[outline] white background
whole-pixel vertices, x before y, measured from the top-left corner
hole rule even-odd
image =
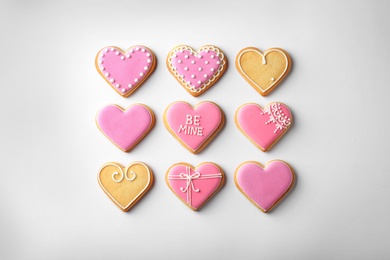
[[[389,93],[390,2],[386,1],[192,1],[109,1],[71,2],[4,0],[0,2],[0,120],[0,163],[1,167],[0,196],[0,259],[322,259],[382,259],[390,257],[389,203],[390,195],[389,146]],[[163,111],[172,101],[183,100],[194,105],[203,100],[215,101],[226,114],[226,126],[202,153],[194,155],[185,150],[165,129],[162,122]],[[290,194],[270,214],[264,214],[247,200],[235,187],[233,175],[237,166],[248,159],[264,163],[273,159],[281,159],[290,163],[297,175],[297,184]],[[169,73],[164,62],[169,49],[180,44],[187,44],[196,49],[205,44],[212,44],[221,48],[227,56],[230,66],[219,82],[198,98],[190,96]],[[158,62],[156,70],[140,89],[128,98],[122,98],[101,78],[94,66],[95,55],[104,46],[115,45],[124,49],[136,44],[146,45],[155,52]],[[165,184],[164,175],[169,166],[181,160],[196,165],[204,161],[211,161],[221,165],[227,176],[226,186],[199,212],[194,212],[177,199]],[[272,101],[285,102],[294,114],[294,125],[273,149],[264,154],[240,133],[233,121],[234,112],[242,103],[255,102],[263,106]],[[100,133],[95,124],[95,114],[103,106],[113,103],[126,107],[139,102],[150,106],[156,115],[156,127],[130,154],[122,152]],[[108,199],[97,183],[97,174],[101,165],[112,160],[126,165],[135,160],[146,162],[155,173],[155,185],[138,204],[127,213],[123,213]],[[267,97],[260,96],[235,70],[234,60],[239,50],[251,45],[263,49],[280,46],[290,53],[294,67],[289,76]]]

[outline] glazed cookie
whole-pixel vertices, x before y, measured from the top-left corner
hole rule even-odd
[[[118,47],[111,46],[103,48],[97,55],[95,61],[96,67],[99,73],[112,88],[119,94],[124,97],[130,96],[136,89],[140,87],[145,80],[151,75],[155,68],[156,64],[156,60],[155,56],[151,50],[144,46],[139,45],[131,47],[125,52],[124,52]]]
[[[166,182],[169,187],[182,202],[195,211],[199,210],[210,198],[216,194],[223,185],[225,180],[225,176],[223,171],[218,165],[208,162],[199,164],[195,169],[192,165],[185,163],[178,163],[171,166],[166,173]]]
[[[141,162],[133,162],[125,168],[120,164],[115,162],[110,162],[103,165],[98,174],[98,183],[109,198],[123,211],[127,211],[138,202],[145,193],[152,187],[153,181],[153,174],[150,168],[145,164]]]
[[[215,103],[208,101],[201,102],[194,108],[188,103],[182,101],[178,101],[169,105],[165,111],[163,117],[164,124],[167,129],[186,149],[195,154],[200,152],[215,136],[222,128],[224,126],[225,120],[222,110]]]
[[[126,109],[114,104],[112,104],[102,108],[96,115],[96,123],[101,132],[113,143],[119,148],[125,152],[128,152],[134,148],[151,130],[155,124],[155,119],[153,111],[145,105],[141,104],[135,104]]]
[[[292,123],[292,113],[286,105],[282,103],[272,102],[265,107],[265,109],[254,103],[247,103],[238,108],[235,115],[235,122],[240,131],[262,151],[266,151],[272,147],[287,131],[290,127]]]
[[[191,47],[185,45],[181,45],[172,49],[167,56],[166,63],[170,72],[176,79],[191,95],[196,96],[200,95],[217,82],[217,81],[225,72],[227,65],[226,57],[220,49],[211,45],[202,46],[198,51],[194,51]]]
[[[259,49],[252,47],[248,47],[241,50],[236,57],[236,67],[238,71],[243,77],[257,92],[263,96],[268,95],[286,76],[289,72],[292,64],[291,59],[288,53],[282,49],[278,48],[273,48],[266,50],[263,54]]]
[[[245,162],[238,166],[235,172],[234,178],[237,188],[256,206],[266,213],[268,212],[282,200],[291,189],[295,180],[293,169],[286,162],[279,160],[274,160],[267,163],[264,168],[260,163],[251,161]]]

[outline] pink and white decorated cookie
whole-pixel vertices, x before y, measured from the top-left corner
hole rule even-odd
[[[291,189],[295,180],[293,169],[286,162],[279,160],[274,160],[267,163],[264,168],[260,163],[251,161],[245,162],[237,167],[234,177],[237,188],[256,206],[264,212],[268,212],[279,202],[280,202]]]
[[[225,176],[223,171],[218,165],[208,162],[199,164],[195,169],[192,165],[185,163],[178,163],[171,166],[166,173],[166,182],[169,187],[182,202],[195,211],[200,209],[210,198],[216,194],[223,185],[225,180]]]
[[[185,45],[181,45],[172,49],[169,53],[166,60],[167,66],[170,72],[177,80],[191,95],[196,96],[200,95],[214,84],[215,84],[225,71],[227,66],[227,61],[225,56],[219,48],[210,45],[202,46],[198,51],[194,51],[191,47]]]
[[[123,151],[128,152],[134,148],[151,130],[154,126],[155,122],[154,114],[150,108],[142,104],[135,104],[126,109],[114,104],[103,107],[97,114],[96,117],[96,123],[101,132],[112,142]]]
[[[214,137],[222,128],[224,125],[225,120],[223,112],[215,103],[208,101],[201,102],[195,107],[193,107],[187,103],[180,100],[169,105],[165,111],[163,118],[164,124],[168,131],[187,149],[193,153],[199,153]]]
[[[95,61],[96,67],[99,73],[113,89],[123,97],[128,97],[151,75],[155,68],[156,64],[156,60],[155,56],[151,50],[144,46],[139,45],[131,47],[125,52],[124,52],[118,47],[111,46],[103,48],[97,55]]]
[[[286,105],[282,103],[272,102],[265,107],[265,109],[254,103],[247,103],[238,108],[235,115],[235,122],[240,131],[261,150],[266,151],[272,147],[287,131],[290,127],[292,123],[292,113]]]

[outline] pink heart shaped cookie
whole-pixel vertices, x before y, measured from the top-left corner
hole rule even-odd
[[[128,152],[134,148],[150,131],[153,127],[155,123],[155,118],[151,109],[145,105],[139,104],[135,104],[126,109],[126,110],[119,106],[114,104],[103,107],[96,115],[96,123],[101,132],[118,147],[123,151]]]
[[[144,46],[139,45],[131,47],[124,53],[120,48],[111,46],[103,48],[97,55],[95,61],[96,67],[99,73],[113,89],[123,97],[128,97],[149,77],[154,70],[156,65],[156,60],[155,56],[151,50]]]
[[[236,170],[234,178],[237,188],[256,206],[266,213],[270,211],[277,203],[281,201],[290,190],[295,180],[294,174],[292,169],[286,162],[279,160],[274,160],[267,163],[264,168],[260,163],[251,161],[242,163]]]
[[[226,69],[227,61],[225,56],[219,48],[209,45],[201,47],[198,51],[194,51],[191,47],[184,45],[176,47],[169,52],[166,60],[167,66],[170,72],[177,80],[191,95],[196,96],[200,95],[214,84],[216,83],[218,79],[222,76]]]
[[[199,153],[214,137],[223,127],[225,121],[223,112],[215,103],[208,101],[201,102],[194,108],[188,103],[182,101],[178,101],[169,105],[165,111],[163,116],[165,128],[187,149],[193,153]]]
[[[292,114],[288,107],[284,104],[274,102],[269,104],[263,110],[259,105],[252,103],[244,104],[236,111],[235,118],[235,122],[237,126],[257,147],[263,151],[266,151],[272,147],[287,131],[290,127],[292,122]]]
[[[195,211],[200,209],[224,184],[225,177],[224,173],[220,167],[213,163],[206,162],[199,165],[195,168],[191,165],[186,163],[178,163],[171,166],[166,173],[166,182],[169,187],[182,202]]]

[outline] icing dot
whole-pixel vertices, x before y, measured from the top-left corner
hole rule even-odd
[[[108,48],[107,48],[103,51],[107,53],[109,50]]]
[[[191,82],[192,81],[187,81],[187,85],[188,83],[190,86]]]
[[[209,64],[209,63],[206,59],[205,64]]]
[[[135,77],[134,82],[138,82],[139,81],[137,77],[136,79]]]
[[[183,50],[181,48],[180,52],[183,53]]]
[[[215,62],[218,64],[220,64],[220,61]]]
[[[138,47],[136,47],[136,51],[139,51],[141,49]]]
[[[180,60],[178,60],[178,63],[182,63],[182,61]]]
[[[209,70],[213,72],[214,70],[214,68],[212,68]]]
[[[183,56],[187,59],[190,57],[187,55]]]
[[[145,52],[145,49],[143,47],[141,51],[144,52]]]
[[[207,78],[209,76],[206,74],[204,74],[204,77]]]
[[[123,89],[121,90],[123,93],[127,91],[126,90],[125,88],[121,88]]]
[[[195,64],[195,61],[193,60],[192,59],[191,64]]]
[[[175,53],[172,55],[175,59],[177,57],[176,53]]]
[[[189,71],[187,70],[190,68],[186,67],[184,69],[185,71]]]
[[[128,84],[128,87],[131,88],[133,87],[132,84]]]
[[[211,55],[211,58],[214,59],[216,57],[213,55]]]
[[[120,87],[120,84],[118,84],[114,85],[118,88]]]
[[[108,77],[111,75],[107,72],[106,74],[105,72],[105,76]]]
[[[129,54],[127,54],[126,57],[129,58],[132,56]]]
[[[144,70],[148,70],[148,67],[146,66],[145,65]]]
[[[149,53],[147,53],[146,56],[149,57],[152,55]]]
[[[271,77],[271,81],[274,81],[276,79],[272,78]]]
[[[111,51],[114,51],[116,49],[112,48],[111,47]]]
[[[180,75],[181,78],[185,78],[185,76],[184,75]]]
[[[140,75],[141,77],[145,74],[141,72]]]
[[[119,51],[116,51],[115,54],[118,55],[120,54]]]
[[[102,52],[100,56],[103,57],[106,55],[103,53]]]
[[[146,61],[149,63],[151,63],[151,60],[149,59]]]
[[[99,64],[103,64],[103,60],[99,60]]]
[[[198,84],[201,84],[203,82],[199,81],[198,80]]]
[[[112,77],[110,80],[111,84],[112,83],[115,81]]]
[[[105,67],[101,66],[100,68],[103,72],[105,69]]]
[[[196,76],[192,74],[191,77],[191,78],[195,78]]]
[[[202,55],[198,55],[198,58],[202,58]]]
[[[125,60],[125,57],[123,56],[121,56],[121,60]]]
[[[200,71],[202,71],[202,68],[200,67],[197,69]]]
[[[132,49],[131,48],[130,53],[133,53],[134,51],[134,49]]]

